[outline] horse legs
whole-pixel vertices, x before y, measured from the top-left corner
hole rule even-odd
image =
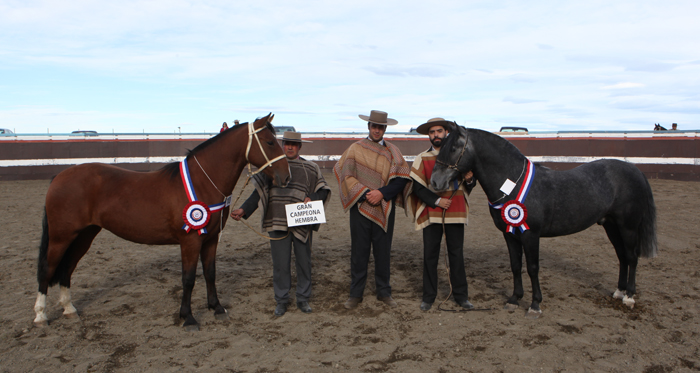
[[[60,293],[59,304],[64,307],[63,316],[70,318],[78,317],[77,312],[71,301],[70,288],[70,281],[73,273],[79,261],[88,251],[96,235],[100,232],[102,228],[98,226],[92,225],[81,231],[71,244],[65,254],[62,260],[67,266],[66,273],[59,279]]]
[[[530,307],[527,312],[526,317],[533,319],[538,318],[542,313],[539,305],[542,301],[542,295],[539,280],[539,236],[528,230],[521,235],[521,241],[522,241],[526,259],[527,271],[531,281],[532,291],[532,302]]]
[[[36,317],[34,323],[39,326],[47,325],[48,319],[45,314],[47,290],[49,286],[58,282],[60,286],[59,304],[64,308],[63,316],[70,318],[78,317],[77,312],[72,303],[70,293],[70,279],[79,261],[88,250],[94,238],[102,228],[95,226],[89,226],[76,235],[66,235],[60,238],[49,238],[47,228],[45,231],[46,237],[42,237],[40,251],[38,275],[39,289],[35,306]],[[53,236],[61,236],[57,234]]]
[[[191,309],[191,297],[195,282],[197,262],[201,248],[201,243],[197,242],[190,243],[181,243],[182,275],[183,294],[179,316],[180,318],[185,320],[183,327],[188,331],[199,331],[199,324],[193,316]]]
[[[64,255],[77,235],[76,233],[69,234],[62,230],[55,229],[53,234],[50,238],[49,233],[48,217],[45,208],[42,223],[42,236],[39,249],[39,253],[37,269],[38,293],[34,308],[36,316],[33,323],[38,326],[44,326],[48,324],[48,318],[45,313],[46,305],[46,300],[49,286],[55,284],[61,276],[63,260]]]
[[[624,236],[618,224],[608,219],[603,225],[608,236],[615,249],[619,262],[619,275],[617,288],[613,295],[614,299],[621,299],[626,306],[633,309],[635,302],[633,298],[636,291],[635,276],[638,259],[634,249],[636,245],[636,237],[634,232],[625,232]]]
[[[503,233],[508,248],[512,273],[513,274],[514,288],[513,294],[508,299],[505,308],[506,309],[511,311],[517,309],[518,305],[518,300],[522,298],[524,294],[521,271],[522,271],[522,262],[523,248],[521,242],[513,235],[509,233]]]
[[[216,319],[219,320],[223,320],[228,319],[227,311],[220,303],[218,297],[215,283],[216,275],[216,254],[218,242],[216,237],[204,243],[200,254],[207,290],[207,296],[208,308],[214,310]]]

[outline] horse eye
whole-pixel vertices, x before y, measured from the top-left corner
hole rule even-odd
[[[266,143],[271,146],[274,144],[274,143],[275,142],[271,140]]]

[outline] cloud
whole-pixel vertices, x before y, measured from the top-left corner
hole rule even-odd
[[[442,77],[449,75],[449,72],[440,67],[428,66],[409,67],[393,65],[386,65],[384,66],[366,66],[364,69],[378,75],[388,76],[411,77],[427,77],[431,78]]]
[[[546,100],[529,99],[517,98],[509,96],[503,99],[503,102],[508,102],[516,104],[525,104],[541,102],[546,102]]]
[[[22,132],[46,132],[46,127],[71,129],[88,126],[95,129],[172,130],[183,124],[182,130],[218,129],[221,122],[236,118],[247,120],[278,111],[278,120],[304,131],[334,129],[355,116],[338,110],[361,113],[380,108],[409,127],[432,116],[444,116],[497,129],[505,121],[521,121],[531,128],[619,128],[636,110],[658,122],[698,123],[700,60],[700,23],[696,21],[697,0],[680,0],[670,5],[648,0],[569,2],[552,7],[548,2],[468,2],[452,0],[430,3],[414,1],[280,2],[265,0],[254,2],[167,0],[104,2],[81,0],[68,1],[0,1],[0,122],[23,127]],[[22,105],[50,110],[12,110]]]
[[[622,89],[639,88],[645,87],[645,85],[641,83],[625,82],[621,82],[623,83],[619,83],[611,85],[601,87],[601,89],[610,90]]]
[[[516,82],[523,83],[532,83],[536,81],[537,80],[527,74],[517,73],[519,74],[514,74],[509,77],[512,80]]]
[[[626,68],[625,71],[632,71],[653,72],[664,72],[669,71],[679,66],[679,64],[659,62],[650,62],[646,63],[643,63],[631,65]]]

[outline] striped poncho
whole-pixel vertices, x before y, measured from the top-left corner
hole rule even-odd
[[[451,182],[449,188],[445,191],[437,192],[430,186],[430,180],[438,153],[438,151],[431,149],[420,154],[415,159],[411,168],[410,175],[415,183],[420,183],[423,187],[427,188],[441,198],[450,198],[454,194],[450,207],[445,213],[445,219],[444,223],[449,224],[459,223],[464,224],[468,224],[468,214],[469,208],[467,196],[470,190],[463,183],[459,186],[459,190],[455,191],[459,184],[458,180]],[[427,205],[413,192],[409,198],[409,207],[414,217],[416,231],[434,223],[441,224],[442,220],[443,209],[438,207],[434,208]]]
[[[262,173],[256,174],[253,178],[254,185],[260,197],[259,205],[262,209],[262,230],[272,231],[274,230],[285,231],[289,230],[297,238],[303,242],[307,242],[311,230],[318,231],[320,224],[299,226],[288,228],[286,215],[285,204],[301,203],[305,198],[322,189],[327,189],[328,193],[324,201],[324,208],[330,199],[330,188],[326,182],[317,164],[300,158],[292,160],[288,159],[291,179],[286,188],[272,187],[270,178]]]
[[[385,146],[365,138],[352,144],[343,154],[341,158],[334,167],[334,173],[338,181],[340,189],[340,200],[346,213],[368,191],[377,189],[386,186],[393,178],[407,178],[410,182],[409,168],[400,151],[396,146],[385,141]],[[380,204],[376,206],[371,205],[367,202],[363,202],[358,205],[358,209],[361,214],[380,226],[385,232],[388,227],[388,218],[393,208],[394,202],[382,199]],[[407,183],[402,192],[395,199],[395,205],[404,208],[406,199],[410,190],[410,183]]]

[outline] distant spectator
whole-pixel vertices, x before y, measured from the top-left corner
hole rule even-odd
[[[672,123],[672,127],[671,130],[677,130],[677,123]]]
[[[223,132],[229,128],[226,122],[223,122],[221,129],[220,128],[220,133]]]
[[[234,125],[239,125],[239,120],[237,119],[234,120]]]

